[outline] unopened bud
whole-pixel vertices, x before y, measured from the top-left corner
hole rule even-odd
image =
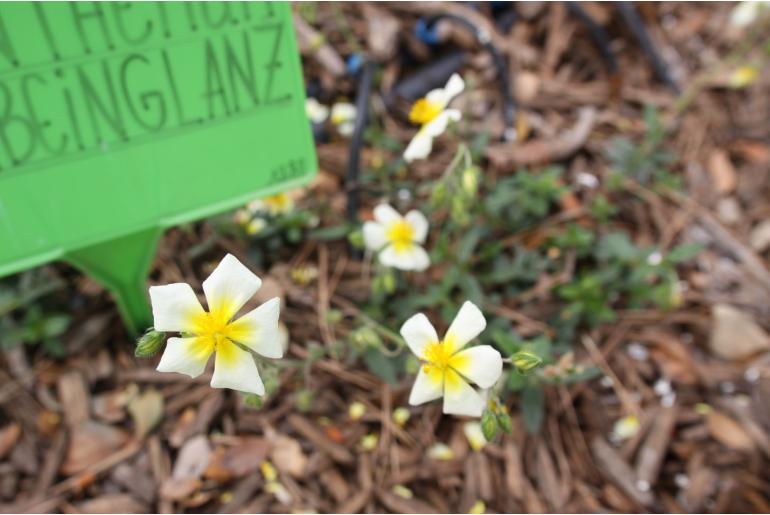
[[[165,340],[165,334],[151,329],[139,338],[135,350],[135,356],[141,358],[146,358],[155,355],[161,348]]]
[[[531,371],[537,367],[542,363],[542,359],[535,354],[529,351],[520,351],[511,356],[511,362],[516,368],[519,373],[525,374]]]

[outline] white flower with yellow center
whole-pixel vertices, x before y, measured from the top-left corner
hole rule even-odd
[[[352,135],[355,126],[355,122],[357,111],[356,106],[350,103],[339,102],[334,104],[332,107],[330,120],[340,134],[347,137]]]
[[[282,192],[280,193],[252,201],[247,206],[248,211],[253,215],[261,213],[267,213],[273,216],[276,216],[288,213],[294,209],[294,199],[286,192]]]
[[[314,97],[307,97],[305,104],[305,111],[308,118],[313,124],[320,124],[326,121],[329,116],[330,111],[328,107],[322,104]]]
[[[489,345],[475,346],[465,349],[466,345],[483,331],[486,325],[485,318],[477,306],[466,300],[442,340],[439,339],[436,331],[424,314],[415,315],[405,322],[400,331],[410,349],[423,363],[419,371],[409,398],[410,405],[418,405],[444,396],[443,413],[476,417],[480,417],[486,403],[485,396],[476,391],[468,382],[472,382],[484,389],[491,388],[498,380],[502,372],[502,359],[500,353]]]
[[[189,284],[181,283],[149,287],[155,330],[163,332],[180,332],[182,337],[170,337],[157,369],[162,372],[177,372],[195,378],[203,372],[211,355],[216,353],[214,371],[210,386],[217,388],[227,388],[264,396],[265,390],[251,351],[268,358],[281,358],[284,352],[280,341],[278,323],[280,304],[279,298],[275,297],[234,321],[235,316],[261,286],[261,280],[233,256],[228,253],[202,285],[209,311],[203,309]]]
[[[433,140],[445,131],[450,121],[458,122],[461,118],[461,112],[456,109],[448,109],[449,102],[464,90],[465,85],[463,79],[457,74],[452,74],[445,87],[432,90],[425,97],[418,100],[413,104],[409,116],[411,122],[422,125],[407,147],[404,153],[404,159],[408,162],[418,159],[424,159],[430,154],[433,144]]]
[[[404,270],[423,271],[430,265],[429,255],[421,245],[426,241],[428,229],[428,221],[419,211],[413,210],[402,216],[392,207],[386,204],[379,204],[373,211],[375,221],[364,222],[363,229],[364,244],[370,251],[379,252],[379,260],[383,265]]]

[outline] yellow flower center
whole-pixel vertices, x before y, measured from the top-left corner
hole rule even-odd
[[[387,229],[386,236],[397,252],[402,252],[408,250],[413,244],[415,232],[414,228],[405,220],[400,220],[395,222]]]
[[[279,214],[290,210],[291,206],[291,200],[286,193],[280,193],[275,195],[266,197],[262,200],[272,214]]]
[[[409,114],[410,121],[414,123],[423,125],[431,121],[435,118],[442,112],[443,108],[442,106],[425,98],[421,98],[414,103]]]
[[[426,346],[426,347],[423,353],[423,358],[430,366],[435,367],[441,370],[444,370],[449,367],[452,355],[451,347],[444,342],[436,342]]]
[[[236,355],[230,352],[230,347],[235,345],[233,341],[238,332],[238,328],[231,324],[224,309],[208,312],[204,312],[194,318],[193,325],[196,338],[196,344],[197,352],[207,355],[214,351],[223,353],[223,356],[231,356],[234,360]]]

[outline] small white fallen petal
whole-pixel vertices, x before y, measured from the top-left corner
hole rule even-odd
[[[477,421],[469,421],[464,424],[463,427],[464,434],[471,447],[474,451],[479,451],[485,447],[488,442],[484,436],[481,424]]]
[[[450,447],[444,443],[436,443],[429,448],[427,453],[430,458],[435,460],[448,461],[454,459],[455,456],[454,453]]]
[[[640,422],[637,416],[633,415],[628,415],[616,421],[613,427],[613,437],[620,441],[628,439],[634,436],[638,431],[640,427]]]

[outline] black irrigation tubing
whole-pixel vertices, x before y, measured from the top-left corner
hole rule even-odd
[[[647,56],[651,63],[658,78],[671,88],[679,95],[682,91],[673,79],[666,64],[655,47],[643,23],[632,2],[626,1],[617,1],[615,4],[622,17],[631,30],[638,43]]]
[[[356,101],[356,115],[353,133],[351,137],[347,170],[345,182],[347,193],[347,218],[352,223],[356,223],[359,204],[359,191],[360,187],[359,180],[361,150],[363,143],[364,132],[368,117],[368,110],[371,93],[375,63],[366,60],[359,71]]]
[[[615,75],[618,70],[618,65],[616,57],[610,46],[610,40],[608,35],[604,29],[588,14],[579,2],[575,1],[568,1],[566,4],[569,12],[575,15],[586,27],[594,43],[602,55],[609,75]]]
[[[502,137],[502,141],[512,141],[516,134],[515,125],[516,107],[511,93],[509,80],[508,69],[506,62],[502,55],[492,42],[490,35],[466,19],[456,15],[448,13],[440,13],[427,18],[426,25],[430,27],[440,20],[447,20],[455,22],[465,27],[473,33],[478,41],[490,54],[497,69],[500,82],[503,107],[503,116],[505,127]]]

